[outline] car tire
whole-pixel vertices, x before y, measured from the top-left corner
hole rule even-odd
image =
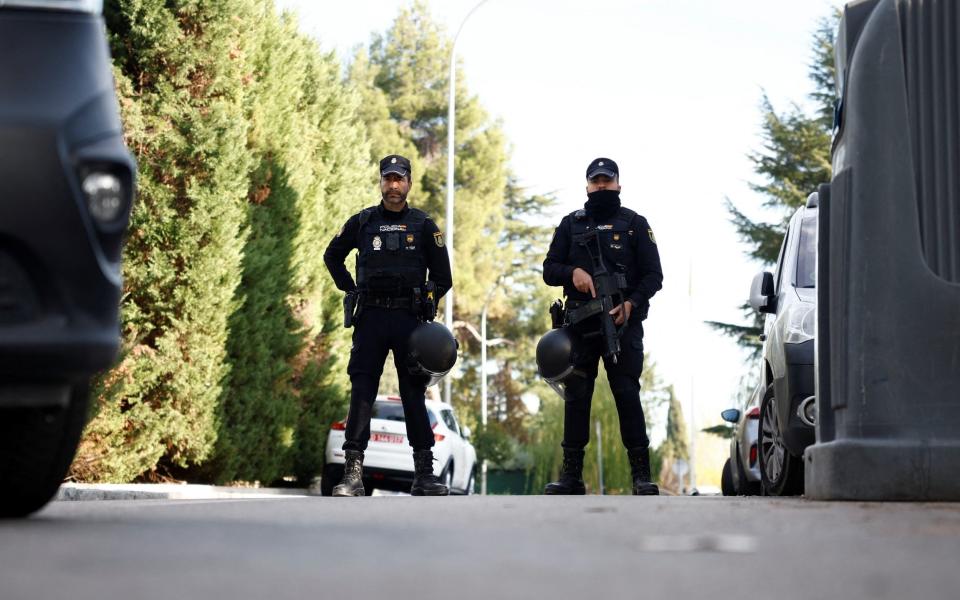
[[[803,494],[803,467],[802,460],[791,455],[783,442],[776,413],[776,400],[772,383],[767,389],[761,404],[758,443],[758,458],[760,465],[762,494],[772,496],[786,496]]]
[[[736,496],[737,494],[734,486],[731,467],[731,460],[728,458],[723,465],[721,477],[721,490],[723,496]]]
[[[454,493],[453,483],[454,477],[454,462],[451,460],[446,466],[442,472],[441,471],[440,479],[443,484],[447,486],[448,490],[451,494]]]
[[[342,465],[335,464],[331,463],[324,466],[321,478],[320,484],[321,496],[332,496],[333,489],[339,482],[342,477]]]
[[[739,447],[736,457],[736,466],[738,473],[738,479],[737,494],[743,496],[757,496],[761,494],[761,482],[750,481],[747,477],[746,471],[743,466],[740,456]]]
[[[15,518],[24,517],[40,509],[54,497],[74,458],[86,420],[89,397],[88,384],[72,386],[67,407],[13,408],[0,410],[0,518]]]
[[[475,485],[476,465],[474,465],[470,472],[468,479],[467,484],[464,490],[464,495],[475,495]]]

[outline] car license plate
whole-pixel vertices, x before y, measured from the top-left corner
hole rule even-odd
[[[376,442],[394,443],[397,444],[403,443],[405,436],[401,434],[381,433],[377,432],[371,434],[371,441]]]

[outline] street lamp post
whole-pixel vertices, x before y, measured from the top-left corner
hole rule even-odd
[[[456,49],[458,40],[465,24],[478,8],[490,0],[480,0],[467,14],[462,21],[454,38],[451,48],[449,66],[448,139],[447,187],[446,208],[446,236],[450,258],[451,274],[453,274],[455,265],[454,224],[454,181],[455,125],[456,65]],[[452,289],[446,293],[444,317],[446,327],[453,331],[453,312],[454,298]],[[446,377],[444,383],[444,399],[449,405],[451,401],[452,387],[451,377]]]
[[[482,429],[485,433],[488,420],[488,402],[487,393],[488,389],[487,378],[487,349],[488,345],[487,334],[487,322],[488,306],[504,275],[500,275],[489,290],[486,297],[482,308],[481,319],[481,420]],[[485,457],[481,465],[481,495],[487,495],[487,461]]]
[[[487,381],[487,313],[488,305],[491,294],[488,294],[487,299],[483,305],[481,319],[481,421],[482,429],[485,433],[488,420]],[[484,458],[481,465],[481,495],[487,495],[487,460]]]

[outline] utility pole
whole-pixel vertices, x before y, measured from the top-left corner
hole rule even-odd
[[[697,436],[696,417],[695,388],[695,372],[697,361],[693,360],[688,362],[691,366],[690,377],[690,404],[691,408],[690,421],[691,425],[690,440],[690,450],[689,471],[690,491],[693,492],[696,488],[696,440]],[[693,291],[693,256],[691,255],[689,264],[688,279],[689,320],[691,331],[691,335],[687,338],[692,341],[696,332]],[[697,347],[696,342],[693,347]]]
[[[466,15],[460,25],[454,38],[451,48],[449,64],[448,135],[447,187],[446,206],[446,237],[452,276],[454,274],[455,260],[455,246],[454,239],[455,233],[454,214],[455,162],[456,96],[456,53],[457,43],[465,24],[478,8],[489,0],[481,0]],[[444,305],[444,321],[447,328],[453,332],[453,322],[454,294],[452,289],[446,293]],[[452,399],[452,382],[450,377],[446,377],[444,381],[444,401],[450,404]]]

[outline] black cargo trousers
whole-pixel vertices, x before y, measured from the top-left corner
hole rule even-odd
[[[375,400],[388,351],[392,349],[399,382],[399,391],[404,411],[408,441],[415,451],[429,449],[434,446],[434,436],[430,425],[425,402],[426,383],[430,380],[424,376],[410,374],[406,366],[407,344],[411,333],[419,323],[417,317],[408,309],[364,306],[354,327],[352,348],[348,366],[348,373],[352,384],[350,407],[346,424],[344,450],[365,451],[370,438],[370,423],[373,404]]]
[[[574,372],[565,382],[565,409],[563,449],[583,450],[589,442],[590,430],[590,408],[603,344],[601,336],[583,337],[599,330],[599,317],[593,317],[568,328],[572,336]],[[611,358],[602,357],[618,413],[622,442],[627,449],[644,448],[649,446],[644,416],[640,398],[640,378],[643,368],[643,326],[639,315],[632,315],[627,327],[620,338],[621,350],[616,365]]]

